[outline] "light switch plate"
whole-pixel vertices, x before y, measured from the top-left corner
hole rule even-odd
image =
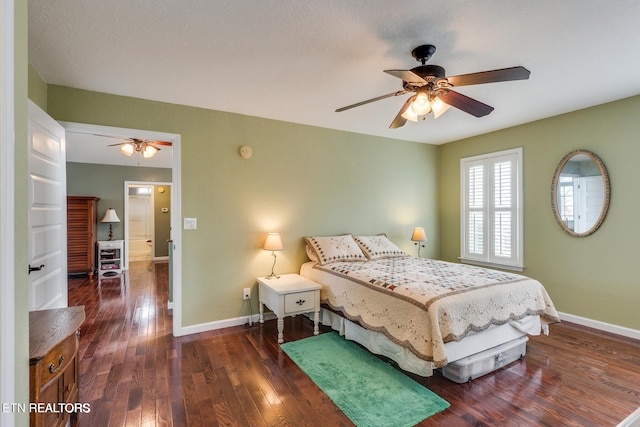
[[[197,218],[184,218],[184,228],[185,230],[192,229],[192,230],[197,229]]]

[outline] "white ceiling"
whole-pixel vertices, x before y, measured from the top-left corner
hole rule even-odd
[[[399,3],[386,0],[216,0],[147,0],[125,1],[70,0],[29,0],[29,62],[47,83],[218,110],[342,130],[434,144],[443,143],[635,95],[640,94],[640,53],[637,28],[640,20],[640,1],[558,0],[405,0]],[[496,108],[490,115],[479,119],[453,108],[437,120],[406,124],[403,128],[392,130],[387,128],[408,95],[393,97],[337,114],[334,109],[401,89],[401,80],[382,72],[386,69],[409,69],[419,65],[409,54],[414,47],[428,43],[438,48],[429,63],[444,66],[448,76],[521,65],[532,71],[530,80],[461,87],[457,90]]]

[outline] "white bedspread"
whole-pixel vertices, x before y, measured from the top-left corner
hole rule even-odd
[[[446,365],[447,359],[444,344],[451,341],[460,341],[471,332],[480,332],[494,325],[499,325],[531,315],[539,315],[550,324],[560,320],[552,302],[543,286],[537,281],[521,275],[466,265],[413,257],[396,257],[364,262],[341,262],[322,266],[312,262],[304,264],[301,269],[301,275],[322,284],[321,301],[350,320],[358,322],[368,329],[383,333],[392,341],[408,349],[419,358],[433,362],[437,368]]]

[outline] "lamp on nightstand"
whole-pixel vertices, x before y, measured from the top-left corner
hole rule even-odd
[[[415,242],[417,242],[413,244],[418,245],[418,257],[420,257],[420,248],[425,246],[421,243],[427,241],[427,237],[423,227],[416,227],[413,232],[412,235],[411,240]]]
[[[110,208],[105,212],[105,214],[101,221],[103,223],[109,223],[109,236],[108,240],[111,241],[113,240],[112,223],[116,223],[120,222],[120,220],[115,210],[116,209]]]
[[[265,277],[266,279],[279,278],[274,272],[274,268],[276,263],[276,251],[281,251],[284,247],[279,233],[268,233],[268,234],[263,247],[264,250],[272,251],[272,254],[274,258],[274,261],[272,266],[272,270],[270,275]]]

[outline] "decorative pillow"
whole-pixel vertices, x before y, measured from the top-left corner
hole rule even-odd
[[[367,261],[367,259],[351,234],[346,235],[323,237],[306,237],[305,239],[318,261],[322,265],[338,262],[353,261]]]
[[[408,254],[403,251],[387,238],[386,234],[379,234],[381,235],[369,236],[355,236],[354,238],[367,257],[371,260],[385,258],[404,256],[408,256]]]
[[[308,242],[305,246],[306,246],[306,253],[309,259],[314,262],[318,262],[320,260],[319,259],[314,250],[310,245]]]

